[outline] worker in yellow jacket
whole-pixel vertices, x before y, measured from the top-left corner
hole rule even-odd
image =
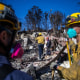
[[[38,42],[39,54],[39,60],[42,60],[43,49],[44,47],[45,39],[42,35],[42,33],[39,33],[37,38],[36,39]]]
[[[54,69],[56,69],[61,73],[62,77],[66,79],[67,80],[80,80],[80,13],[74,13],[67,18],[67,22],[66,26],[69,28],[67,33],[69,37],[69,38],[76,37],[77,41],[77,48],[74,49],[73,54],[75,60],[74,61],[71,65],[70,68],[65,68],[58,65],[54,65],[53,68]],[[69,33],[69,31],[70,31],[70,32]]]

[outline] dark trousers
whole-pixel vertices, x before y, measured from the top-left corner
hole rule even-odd
[[[47,53],[47,55],[51,55],[51,53],[50,48],[47,47],[46,55]]]
[[[39,57],[41,60],[41,57],[43,53],[44,44],[38,44],[39,52]]]

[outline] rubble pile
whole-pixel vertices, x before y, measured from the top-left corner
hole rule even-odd
[[[46,55],[43,60],[44,61],[38,61],[37,57],[38,59],[38,55],[35,54],[37,53],[29,54],[24,54],[22,57],[22,59],[16,59],[11,62],[13,66],[14,67],[21,70],[21,69],[25,68],[31,64],[33,64],[34,68],[35,66],[37,70],[38,69],[42,67],[46,64],[50,62],[51,60],[57,56],[57,54],[55,54],[59,52],[57,52],[54,54],[52,54],[49,56]],[[53,55],[53,56],[52,57],[52,55]],[[24,71],[25,71],[25,70],[24,69]]]
[[[42,75],[41,76],[41,80],[51,80],[52,76],[51,78],[51,72],[48,72]]]
[[[11,63],[13,67],[22,71],[28,73],[34,77],[36,77],[36,71],[38,71],[42,68],[46,66],[47,63],[48,65],[50,61],[51,62],[58,54],[65,44],[64,43],[65,41],[63,37],[63,39],[59,38],[57,38],[58,44],[57,48],[56,46],[56,51],[52,51],[51,54],[52,55],[45,55],[42,61],[39,61],[38,58],[38,50],[37,43],[35,43],[35,38],[34,40],[33,36],[29,37],[27,37],[27,41],[26,39],[24,45],[26,42],[26,46],[23,45],[22,48],[23,47],[25,51],[24,50],[24,54],[21,59],[19,59],[11,60]],[[48,71],[48,72],[43,74],[40,76],[41,80],[51,80],[51,75],[50,77],[51,73],[51,72]],[[20,40],[20,41],[18,40],[19,43],[21,41],[22,45],[23,44],[23,40]],[[32,42],[27,42],[30,41]],[[30,36],[29,34],[28,36]],[[46,72],[47,70],[48,70],[47,68]],[[44,70],[43,71],[44,73]]]

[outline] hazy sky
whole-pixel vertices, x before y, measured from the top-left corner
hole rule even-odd
[[[32,6],[36,5],[37,6],[44,12],[46,11],[47,12],[51,11],[49,10],[52,9],[52,12],[57,11],[62,11],[60,12],[65,13],[66,16],[76,12],[80,12],[80,0],[2,0],[3,2],[7,4],[12,5],[12,7],[15,11],[16,14],[20,20],[24,22],[24,18],[26,15],[28,11],[28,10],[32,8]]]

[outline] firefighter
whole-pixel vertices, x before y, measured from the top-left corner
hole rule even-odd
[[[76,44],[73,40],[74,37],[74,40],[77,34],[77,33],[73,28],[69,28],[71,29],[68,29],[67,33],[69,37],[69,43],[70,51],[70,55],[72,62],[75,60],[75,56],[74,55],[75,51],[73,50],[75,50],[77,45]]]
[[[65,68],[60,66],[56,64],[50,67],[52,69],[56,69],[61,73],[62,77],[68,80],[80,80],[80,13],[75,13],[71,14],[71,15],[67,17],[67,22],[66,27],[70,28],[67,30],[70,30],[69,34],[68,35],[70,39],[71,37],[73,37],[71,38],[76,37],[77,42],[77,46],[74,50],[73,55],[75,60],[74,61],[71,65],[70,68]],[[71,30],[70,29],[71,27]]]
[[[43,51],[45,40],[45,39],[42,35],[42,33],[39,33],[37,38],[36,39],[38,42],[39,54],[39,58],[37,59],[42,60]]]
[[[0,80],[33,80],[31,76],[25,73],[15,69],[12,67],[9,61],[10,54],[9,54],[15,40],[15,36],[17,31],[21,29],[20,28],[21,25],[16,16],[13,9],[6,5],[2,3],[0,3]]]

